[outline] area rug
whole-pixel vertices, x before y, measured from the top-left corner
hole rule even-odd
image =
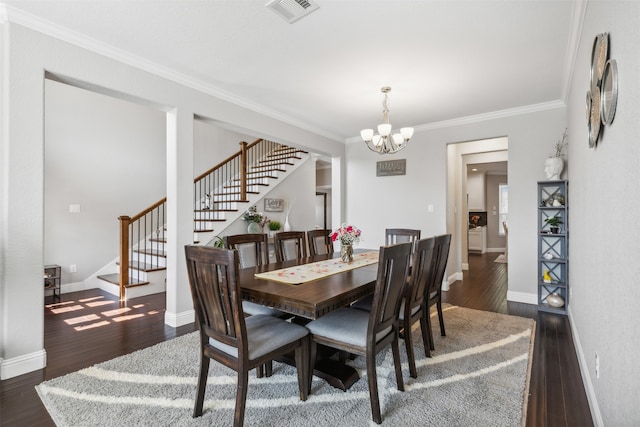
[[[500,254],[494,261],[494,262],[499,263],[507,263],[507,260],[504,254]]]
[[[524,424],[535,322],[529,319],[450,306],[446,306],[444,315],[447,337],[440,337],[437,315],[433,320],[435,350],[432,358],[425,358],[418,327],[413,328],[419,378],[409,378],[403,341],[401,347],[406,392],[397,392],[391,350],[378,354],[377,366],[383,425],[398,426],[434,425],[441,426],[519,426]],[[193,419],[191,414],[195,396],[199,362],[197,333],[193,333],[39,384],[36,389],[57,426],[215,426],[232,425],[235,401],[236,373],[215,362],[211,363],[202,418]],[[359,370],[362,378],[345,393],[314,377],[311,395],[306,402],[299,401],[295,368],[275,362],[273,377],[257,379],[254,372],[250,374],[245,421],[245,426],[372,426],[364,357],[357,357],[349,363]]]

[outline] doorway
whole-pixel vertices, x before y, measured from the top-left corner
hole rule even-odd
[[[486,139],[468,141],[448,144],[447,148],[448,176],[447,196],[451,222],[447,228],[452,231],[452,249],[457,256],[456,263],[457,271],[469,270],[469,238],[470,212],[482,212],[481,218],[485,215],[487,223],[492,222],[492,233],[498,229],[499,207],[498,202],[491,199],[487,202],[487,180],[493,188],[493,182],[506,180],[508,176],[508,137],[497,137]],[[491,235],[492,239],[485,238],[484,252],[504,252],[506,241],[502,244]],[[474,191],[475,186],[481,189],[480,201],[468,200],[469,190]],[[468,178],[472,177],[472,173],[479,173],[483,178],[478,182],[468,183]],[[481,241],[480,252],[483,247]],[[494,204],[496,207],[494,215]]]

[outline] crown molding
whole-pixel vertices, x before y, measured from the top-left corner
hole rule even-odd
[[[497,111],[436,122],[415,126],[414,127],[415,132],[418,132],[465,125],[492,120],[532,113],[536,112],[552,110],[566,107],[565,103],[559,100],[547,102]],[[351,137],[346,140],[347,143],[362,142],[362,138],[358,137]]]
[[[4,24],[4,23],[8,22],[8,14],[6,5],[4,3],[0,3],[0,24]]]
[[[571,21],[569,32],[569,38],[566,49],[565,58],[567,58],[563,75],[563,85],[561,95],[561,100],[567,104],[572,81],[583,29],[588,0],[579,0],[573,2]]]
[[[344,138],[330,133],[325,130],[314,127],[297,119],[244,98],[176,71],[91,38],[69,29],[20,10],[0,2],[0,21],[4,20],[22,26],[114,60],[150,73],[203,93],[217,98],[296,127],[341,143],[345,142]]]

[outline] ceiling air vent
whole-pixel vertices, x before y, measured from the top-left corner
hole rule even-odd
[[[318,5],[312,1],[308,0],[272,0],[265,6],[281,17],[290,24],[318,9]]]

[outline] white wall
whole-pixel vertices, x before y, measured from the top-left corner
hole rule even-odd
[[[164,197],[166,193],[166,154],[165,116],[164,112],[49,80],[45,81],[45,173],[44,264],[57,264],[62,266],[62,284],[81,282],[117,257],[119,244],[119,215],[133,215]],[[70,213],[70,204],[80,204],[80,213]],[[70,272],[70,264],[77,265],[77,272]]]
[[[452,232],[452,248],[447,271],[448,276],[461,275],[462,265],[460,246],[460,214],[465,212],[460,194],[447,200],[447,187],[455,188],[455,183],[448,182],[460,176],[460,170],[447,174],[447,144],[507,136],[508,140],[508,170],[510,190],[510,257],[508,266],[509,300],[537,303],[537,261],[536,182],[544,178],[544,161],[564,129],[566,110],[561,106],[552,103],[547,109],[514,116],[438,128],[418,129],[405,150],[392,156],[381,156],[369,151],[362,142],[347,145],[346,196],[347,220],[363,229],[364,242],[360,246],[377,247],[384,242],[384,229],[390,227],[420,228],[424,236]],[[397,158],[407,158],[406,176],[375,177],[376,161]],[[434,204],[434,213],[428,213],[428,204]],[[455,163],[449,162],[449,169],[456,168]]]
[[[499,220],[499,184],[508,184],[507,175],[487,175],[486,178],[487,227],[487,248],[492,249],[501,249],[505,248],[505,237],[500,235],[499,234],[500,227]],[[493,209],[494,205],[496,207],[495,212]]]
[[[0,351],[0,375],[3,379],[43,367],[47,361],[43,345],[43,302],[42,273],[44,258],[44,94],[45,71],[50,72],[61,80],[88,87],[97,92],[108,94],[166,111],[166,174],[168,239],[167,306],[165,321],[171,325],[185,324],[193,319],[191,299],[188,288],[183,246],[193,240],[191,200],[194,171],[194,117],[198,115],[228,124],[230,128],[245,129],[246,133],[292,145],[302,145],[328,156],[342,157],[344,145],[259,113],[249,110],[196,89],[159,77],[163,72],[149,73],[10,22],[0,23],[4,43],[0,45],[3,66],[2,81],[3,99],[0,141],[2,157],[2,209],[0,213],[2,260],[0,288],[0,312],[2,328]]]
[[[569,310],[588,394],[599,425],[618,426],[640,425],[640,409],[638,405],[640,369],[636,356],[640,353],[640,330],[638,310],[640,266],[638,262],[640,234],[637,217],[640,210],[640,199],[637,186],[640,181],[640,96],[640,57],[637,50],[640,45],[640,3],[634,1],[588,2],[568,104],[568,118],[570,254],[569,282],[571,287]],[[589,73],[593,40],[601,32],[610,32],[610,57],[617,61],[620,91],[615,119],[611,126],[606,127],[597,148],[589,149],[585,116],[585,95],[589,88]],[[600,357],[600,378],[595,375],[595,353]]]

